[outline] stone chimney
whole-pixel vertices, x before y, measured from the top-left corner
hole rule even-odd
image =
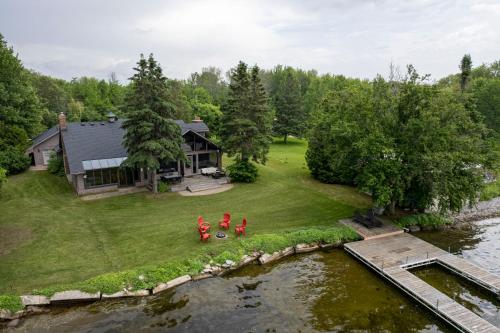
[[[65,130],[67,129],[67,125],[66,116],[63,112],[61,112],[58,117],[59,122],[59,126],[60,130]]]
[[[196,123],[200,123],[204,121],[198,116],[195,116],[195,119],[191,122]]]

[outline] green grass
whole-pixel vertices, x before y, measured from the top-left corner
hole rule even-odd
[[[422,213],[424,214],[410,215],[406,216],[395,222],[402,227],[416,226],[432,228],[437,228],[444,225],[452,223],[452,220],[442,215],[434,213]]]
[[[302,237],[313,239],[318,236],[333,239],[350,232],[338,226],[338,219],[352,215],[355,209],[369,207],[370,199],[350,187],[322,184],[310,178],[304,159],[306,142],[292,139],[289,144],[276,143],[272,146],[268,163],[259,167],[260,176],[255,184],[236,184],[232,190],[210,196],[184,197],[174,193],[153,194],[142,193],[93,201],[83,201],[75,196],[65,178],[60,178],[45,172],[30,172],[10,177],[0,193],[0,294],[18,294],[30,292],[35,289],[48,294],[65,286],[80,286],[89,290],[113,291],[127,282],[137,288],[142,286],[138,278],[141,273],[150,275],[144,284],[197,269],[207,257],[221,261],[254,247],[270,251],[280,246],[295,243],[300,237],[295,233],[302,233]],[[226,241],[211,240],[208,245],[199,243],[195,220],[200,214],[216,228],[217,222],[226,210],[231,212],[233,225],[239,223],[244,215],[248,218],[247,241],[241,241],[231,237]],[[319,232],[316,236],[307,233]]]

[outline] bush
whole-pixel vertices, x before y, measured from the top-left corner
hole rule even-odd
[[[258,175],[258,170],[255,165],[248,161],[239,160],[233,164],[228,167],[229,176],[233,182],[254,183]]]
[[[7,171],[5,169],[1,168],[0,169],[0,189],[1,189],[3,184],[7,181]]]
[[[16,148],[9,146],[1,147],[0,152],[0,168],[7,170],[7,174],[10,175],[16,174],[25,171],[29,167],[30,163],[30,158]]]
[[[444,225],[453,223],[450,219],[445,216],[435,213],[426,213],[422,214],[405,216],[396,223],[402,227],[416,226],[417,225],[421,227],[433,227],[435,228]]]
[[[163,181],[160,181],[158,184],[158,192],[160,193],[164,193],[169,191],[170,189],[170,188],[169,184]]]
[[[65,172],[63,159],[61,155],[54,153],[52,153],[48,163],[48,171],[52,174],[59,176],[65,176]]]
[[[497,179],[496,182],[491,183],[486,185],[483,189],[480,198],[481,201],[485,201],[490,200],[497,197],[500,197],[500,179]]]
[[[23,305],[22,304],[21,299],[19,296],[9,295],[0,295],[0,309],[4,309],[9,310],[13,313],[23,309]]]

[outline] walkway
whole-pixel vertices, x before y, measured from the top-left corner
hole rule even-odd
[[[343,245],[347,251],[405,292],[461,332],[500,333],[500,328],[496,327],[456,302],[452,299],[409,272],[409,268],[435,263],[439,264],[472,281],[500,296],[500,277],[488,272],[484,269],[449,253],[407,233],[395,235],[350,243]]]

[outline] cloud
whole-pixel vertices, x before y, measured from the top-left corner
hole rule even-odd
[[[227,70],[241,60],[267,68],[280,64],[364,78],[370,78],[379,73],[386,74],[391,60],[402,66],[411,62],[423,73],[431,73],[435,79],[455,71],[463,53],[471,53],[474,63],[491,62],[498,57],[498,41],[500,37],[500,4],[494,0],[424,0],[420,1],[400,0],[314,0],[305,2],[297,0],[253,1],[236,0],[138,1],[122,0],[97,1],[31,0],[3,0],[0,4],[0,30],[19,53],[26,66],[44,73],[68,79],[76,76],[89,75],[107,78],[110,72],[116,72],[121,81],[128,78],[140,53],[154,53],[168,76],[182,79],[205,66],[213,65]]]

